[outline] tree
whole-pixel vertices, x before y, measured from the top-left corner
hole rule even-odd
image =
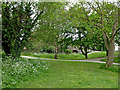
[[[29,3],[21,2],[3,2],[2,7],[2,41],[3,39],[2,43],[3,49],[8,56],[11,55],[13,57],[19,57],[21,52],[23,49],[23,48],[27,43],[32,31],[31,31],[32,29],[35,25],[38,19],[41,15],[43,12],[44,11],[38,12],[35,16],[35,18],[30,17],[35,13],[33,13],[32,4],[34,8],[34,6],[33,3],[27,2]]]
[[[93,35],[92,30],[93,32],[92,28],[90,29],[86,28],[89,26],[90,28],[90,26],[84,23],[81,23],[80,25],[75,28],[77,28],[76,35],[77,33],[78,37],[76,37],[73,44],[79,48],[84,56],[85,56],[86,60],[88,58],[87,53],[88,55],[88,49],[90,49],[90,46],[93,45],[93,41],[92,38],[93,40]]]
[[[62,37],[62,32],[64,31],[63,28],[64,28],[63,25],[65,19],[62,14],[64,13],[64,8],[63,10],[65,3],[57,2],[53,2],[55,3],[51,2],[51,3],[45,2],[43,6],[44,6],[45,10],[45,12],[43,16],[42,16],[43,18],[38,21],[38,26],[36,27],[35,28],[34,36],[37,37],[36,40],[37,41],[41,41],[43,42],[45,46],[43,47],[54,46],[55,48],[55,59],[57,59],[58,50],[59,42],[61,41]],[[40,6],[41,6],[39,2],[39,4],[38,7],[39,5],[38,9],[39,11]]]
[[[107,62],[106,63],[106,67],[112,66],[113,62],[114,51],[115,45],[114,46],[115,42],[115,37],[117,33],[120,29],[118,27],[118,7],[115,2],[111,3],[112,2],[93,2],[95,3],[89,2],[85,2],[87,3],[81,3],[82,8],[81,6],[81,8],[83,12],[81,14],[84,16],[80,18],[86,20],[96,27],[100,28],[98,29],[101,30],[104,37],[104,40],[106,48],[108,52]],[[87,8],[88,6],[89,8],[89,9]],[[87,7],[84,6],[86,5]]]
[[[72,42],[73,40],[72,44],[73,46],[77,46],[82,53],[85,57],[87,60],[88,56],[87,55],[89,51],[87,51],[91,49],[98,50],[101,45],[100,41],[101,43],[103,39],[103,38],[101,34],[99,33],[102,33],[98,30],[97,30],[98,28],[97,27],[93,28],[93,25],[87,21],[81,19],[79,18],[83,15],[80,15],[81,7],[80,9],[78,5],[74,5],[74,7],[71,7],[67,13],[70,18],[66,18],[69,20],[70,27],[72,28],[71,31],[72,33],[71,34],[73,39]],[[97,48],[91,48],[95,46]],[[99,43],[98,41],[99,38]]]

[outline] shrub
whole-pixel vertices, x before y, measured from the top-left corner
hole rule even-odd
[[[3,58],[7,55],[3,52],[1,53],[2,57]]]
[[[65,49],[67,50],[63,51],[67,54],[73,53],[72,52],[72,50]]]
[[[54,53],[55,47],[51,46],[50,45],[47,49],[47,53]]]
[[[25,81],[29,79],[30,78],[34,77],[39,74],[46,70],[47,68],[48,70],[48,65],[45,61],[41,61],[37,59],[37,60],[26,59],[24,58],[19,58],[5,57],[4,59],[3,57],[2,66],[2,77],[3,79],[2,84],[3,88],[11,88],[13,87],[18,83],[22,81]]]

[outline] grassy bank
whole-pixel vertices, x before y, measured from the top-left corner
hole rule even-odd
[[[83,62],[74,62],[52,61],[48,61],[50,65],[49,68],[46,73],[43,73],[39,76],[35,78],[28,81],[23,82],[16,85],[15,87],[21,88],[117,88],[118,86],[118,73],[116,72],[112,72],[111,70],[107,70],[103,68],[101,69],[100,70],[100,66],[104,64],[91,63]],[[118,69],[118,66],[114,66],[114,68]]]

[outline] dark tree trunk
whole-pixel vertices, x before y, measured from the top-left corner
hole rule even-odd
[[[108,50],[106,48],[106,56],[108,56]]]
[[[5,48],[7,49],[3,49],[6,55],[9,56],[10,54],[10,48],[8,47]]]
[[[88,54],[87,50],[88,44],[86,48],[85,46],[85,58],[88,59],[87,52]]]
[[[87,52],[88,54],[87,50],[88,46],[86,47],[84,47],[84,52],[81,45],[80,48],[79,48],[84,56],[85,56],[86,59],[88,59]]]
[[[57,59],[57,54],[55,54],[55,59]]]
[[[86,55],[85,53],[85,58],[88,59],[87,53]]]

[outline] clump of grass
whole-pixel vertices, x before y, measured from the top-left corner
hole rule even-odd
[[[110,70],[110,71],[114,72],[118,72],[118,66],[106,67],[105,64],[101,64],[100,69]]]
[[[11,88],[13,87],[18,83],[22,81],[26,81],[30,78],[37,77],[35,76],[40,74],[47,69],[48,69],[48,65],[45,61],[35,60],[27,59],[23,58],[19,58],[5,57],[4,59],[3,57],[2,64],[2,80],[3,78],[2,83],[3,88]]]

